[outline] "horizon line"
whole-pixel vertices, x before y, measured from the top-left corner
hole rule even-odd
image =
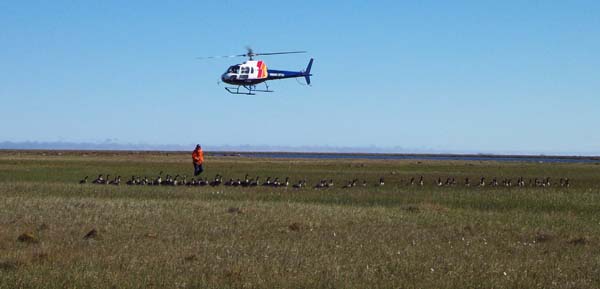
[[[393,147],[365,146],[346,147],[338,146],[322,146],[314,145],[296,146],[274,145],[254,145],[247,144],[243,145],[203,145],[204,148],[214,148],[206,152],[243,153],[288,153],[345,154],[416,155],[467,155],[480,156],[484,155],[497,156],[553,156],[576,157],[600,157],[600,152],[572,152],[560,151],[550,152],[510,150],[506,151],[496,150],[448,150],[427,148],[415,149],[410,149],[397,146]],[[0,141],[0,150],[36,150],[67,151],[114,151],[177,152],[185,152],[191,150],[194,144],[181,145],[177,144],[127,144],[112,142],[104,142],[100,143],[88,142],[53,141],[25,141],[21,142],[9,141]]]

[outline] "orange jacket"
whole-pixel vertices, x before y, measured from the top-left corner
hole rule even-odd
[[[199,165],[203,163],[204,162],[204,158],[202,149],[200,148],[193,151],[192,156],[194,163],[199,164]]]

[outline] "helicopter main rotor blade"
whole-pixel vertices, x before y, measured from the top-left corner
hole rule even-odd
[[[249,47],[247,47],[248,52],[244,54],[233,55],[221,56],[198,57],[195,58],[198,59],[210,59],[225,58],[244,57],[248,57],[251,59],[256,56],[274,55],[289,54],[305,53],[308,51],[296,51],[276,52],[258,53],[254,53],[253,50]]]
[[[244,54],[239,54],[241,55],[236,55],[220,56],[216,56],[200,57],[196,57],[196,59],[209,59],[224,58],[228,58],[241,57],[245,57],[248,55]]]
[[[287,54],[305,53],[308,51],[289,51],[287,52],[279,52],[261,53],[254,53],[253,55],[259,56],[262,55],[270,55]]]

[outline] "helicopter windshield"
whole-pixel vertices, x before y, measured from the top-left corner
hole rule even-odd
[[[228,73],[232,73],[237,74],[239,73],[240,66],[238,65],[233,65],[235,66],[230,66],[228,70],[227,71]]]

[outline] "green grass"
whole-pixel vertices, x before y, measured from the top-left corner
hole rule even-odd
[[[0,152],[0,288],[424,288],[600,288],[600,167],[596,164],[554,164],[444,161],[292,160],[207,157],[206,176],[222,173],[226,178],[243,178],[245,174],[307,180],[312,186],[321,178],[334,179],[337,187],[325,190],[281,188],[187,187],[150,187],[77,184],[85,174],[92,179],[99,174],[121,175],[125,181],[131,174],[153,177],[160,171],[171,174],[191,174],[192,168],[189,154],[88,152],[6,152]],[[555,185],[548,188],[435,187],[433,180],[454,176],[461,183],[467,175],[474,183],[479,177],[518,178],[550,177],[556,183],[562,176],[571,179],[570,189]],[[340,188],[352,178],[369,181],[369,187]],[[406,185],[407,179],[421,175],[427,180],[424,187]],[[37,239],[35,243],[20,242],[16,239],[27,231]],[[97,238],[82,238],[91,228],[98,231]],[[373,186],[382,175],[387,184],[382,187]]]

